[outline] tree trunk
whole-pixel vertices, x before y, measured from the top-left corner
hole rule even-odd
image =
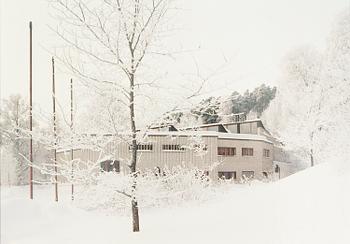
[[[131,173],[133,178],[131,199],[132,211],[133,232],[139,232],[139,221],[138,204],[136,196],[137,180],[137,174],[136,170],[137,160],[137,141],[136,134],[137,132],[136,127],[135,116],[134,95],[134,86],[135,88],[134,81],[135,77],[134,76],[134,69],[132,64],[132,72],[130,75],[130,107],[129,105],[130,111],[130,119],[132,135],[132,159],[130,167]]]
[[[314,165],[314,157],[313,146],[314,132],[312,132],[310,136],[311,147],[310,150],[310,162],[312,168]]]
[[[132,189],[131,200],[132,214],[132,218],[133,232],[139,232],[140,230],[139,225],[139,221],[138,204],[136,196],[137,180],[136,182],[137,174],[136,169],[137,151],[137,147],[136,140],[133,140],[132,151],[132,158],[131,173],[133,178]]]
[[[315,166],[314,165],[314,162],[313,149],[311,149],[310,152],[310,159],[311,167]]]
[[[133,232],[139,232],[140,230],[139,225],[139,221],[138,204],[137,200],[134,195],[133,197],[132,195],[132,202],[131,200],[132,210],[132,216]],[[136,187],[136,184],[132,185]]]

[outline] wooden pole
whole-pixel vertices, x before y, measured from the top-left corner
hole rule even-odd
[[[30,20],[29,24],[30,34],[30,53],[29,70],[30,68],[29,77],[30,88],[29,86],[30,97],[29,106],[30,106],[29,113],[29,122],[30,136],[29,155],[29,159],[31,164],[29,167],[29,177],[30,195],[30,199],[33,199],[33,166],[32,168],[33,160],[33,151],[32,128],[32,23]]]
[[[73,149],[74,151],[73,144],[73,81],[74,80],[70,79],[70,83],[71,107],[70,106],[71,112],[71,126],[70,124],[71,130],[71,146],[72,144],[71,153],[71,173],[72,182],[71,189],[71,199],[73,202],[74,198],[74,182],[73,184],[74,176],[74,161],[73,163],[74,158],[74,154]]]
[[[54,162],[55,168],[54,166],[55,172],[55,200],[57,203],[58,199],[58,179],[57,172],[58,174],[57,167],[57,153],[56,148],[57,144],[56,121],[56,111],[55,104],[56,106],[55,97],[55,74],[54,59],[52,56],[52,90],[53,108],[53,124],[54,142]]]

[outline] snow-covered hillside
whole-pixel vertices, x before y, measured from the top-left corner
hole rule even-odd
[[[268,184],[234,185],[226,194],[202,204],[192,204],[191,206],[162,209],[141,210],[141,232],[136,234],[131,232],[130,218],[123,216],[106,216],[97,212],[89,212],[78,209],[68,203],[56,203],[48,201],[49,196],[42,196],[37,200],[31,201],[26,199],[28,194],[27,189],[19,187],[1,188],[1,244],[37,244],[44,243],[57,244],[82,243],[86,244],[95,243],[206,243],[274,243],[278,244],[293,243],[350,243],[350,167],[344,163],[320,165],[296,174],[277,182]],[[49,192],[43,187],[41,193]]]

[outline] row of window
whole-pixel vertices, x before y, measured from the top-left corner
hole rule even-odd
[[[218,147],[218,155],[227,156],[232,156],[236,155],[236,148],[230,147]]]
[[[237,178],[237,176],[236,171],[220,171],[218,172],[218,176],[220,179],[227,180],[233,179],[236,180]],[[242,177],[246,179],[253,179],[254,177],[254,171],[242,171]],[[268,173],[266,172],[262,172],[263,177],[268,178]]]
[[[234,147],[218,147],[218,155],[225,156],[235,156],[236,154],[236,148]],[[242,148],[241,155],[244,156],[253,156],[254,154],[254,149],[252,148]],[[264,149],[263,152],[263,156],[268,157],[270,157],[270,150],[266,149]]]
[[[117,160],[107,160],[100,163],[101,170],[105,172],[115,172],[119,173],[120,171],[120,162]],[[237,176],[236,171],[219,171],[217,176],[221,179],[228,180],[232,179],[236,180]],[[254,171],[242,171],[242,177],[246,179],[250,179],[254,178]],[[164,175],[165,175],[165,171],[162,175],[161,173],[161,169],[157,166],[155,169],[155,174],[159,176]],[[208,176],[209,175],[209,171],[203,171],[202,177]],[[267,178],[267,173],[263,171],[263,175]]]
[[[138,144],[137,146],[137,150],[144,151],[152,151],[153,149],[153,144]],[[132,150],[132,146],[130,144],[129,149],[130,150]]]
[[[229,180],[230,179],[237,179],[237,176],[236,171],[227,171],[221,172],[219,170],[218,174],[218,177],[221,179]],[[247,179],[251,179],[254,178],[254,171],[242,171],[242,177]]]
[[[178,144],[165,144],[167,145],[162,145],[162,149],[168,151],[184,151],[185,149],[184,147]]]
[[[169,151],[184,151],[185,149],[185,147],[178,144],[164,144],[166,145],[162,145],[162,150]],[[152,151],[153,149],[153,145],[151,144],[138,144],[137,146],[137,150],[144,151]],[[194,148],[203,148],[203,150],[207,150],[206,144],[204,147],[202,147],[199,145],[195,145]],[[132,149],[130,145],[129,148],[130,151]]]
[[[234,156],[237,154],[236,149],[235,147],[218,147],[218,155],[225,156]],[[166,151],[184,151],[185,147],[178,144],[164,144],[166,145],[162,145],[162,149]],[[153,149],[153,145],[151,144],[139,144],[138,146],[137,144],[137,149],[141,151],[152,151]],[[254,149],[252,148],[242,148],[241,153],[242,156],[253,156],[254,154]],[[263,152],[263,156],[266,157],[270,157],[270,150],[264,148]],[[202,150],[207,150],[207,146],[196,145],[195,147],[202,148]],[[130,145],[129,150],[131,150],[131,146]]]

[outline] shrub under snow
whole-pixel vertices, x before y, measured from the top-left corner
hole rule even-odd
[[[202,202],[210,198],[216,191],[216,187],[212,187],[212,181],[201,171],[197,169],[186,169],[182,167],[178,167],[171,170],[165,170],[161,173],[157,173],[150,171],[139,173],[137,177],[137,184],[136,195],[140,208],[162,207],[171,205],[172,206],[184,204],[187,202],[194,201]],[[76,204],[85,209],[100,209],[113,212],[117,211],[121,213],[128,213],[130,208],[130,199],[127,195],[131,195],[132,175],[112,172],[102,172],[96,178],[95,183],[85,185],[78,190],[76,197]]]

